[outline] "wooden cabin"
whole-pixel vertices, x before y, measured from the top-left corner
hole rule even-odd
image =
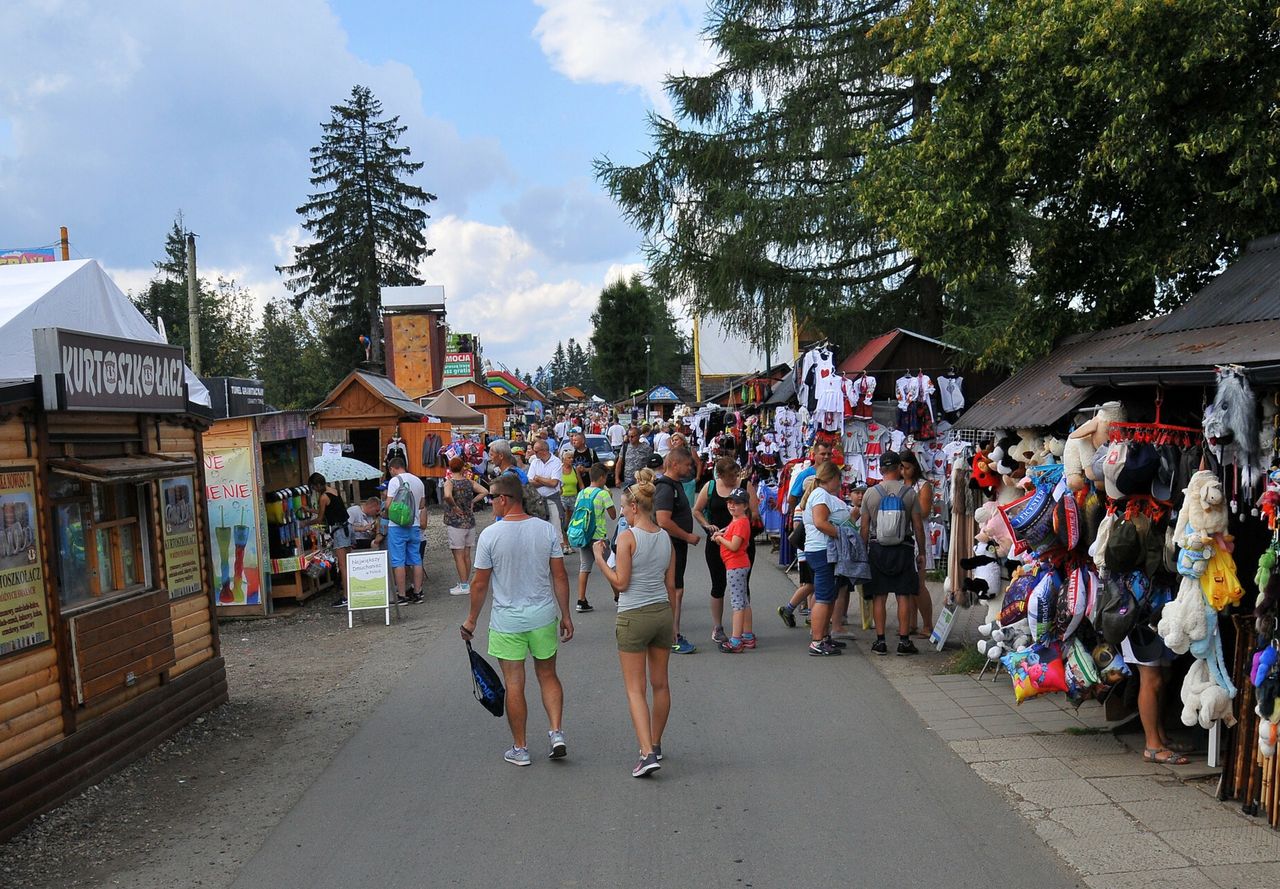
[[[35,378],[0,382],[0,841],[14,834],[27,822],[144,753],[195,716],[228,700],[212,597],[201,433],[209,424],[188,401],[182,348],[45,327],[35,330]]]
[[[515,406],[512,400],[495,392],[472,379],[452,381],[442,389],[434,391],[418,400],[424,405],[445,390],[450,391],[464,403],[485,416],[485,432],[492,436],[502,436],[508,415],[513,411]]]

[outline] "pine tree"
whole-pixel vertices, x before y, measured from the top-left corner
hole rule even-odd
[[[563,388],[568,385],[569,373],[565,349],[562,342],[558,341],[554,354],[549,366],[551,385],[555,388]]]
[[[308,311],[300,311],[287,300],[276,300],[264,306],[262,326],[256,340],[256,360],[266,391],[266,399],[269,404],[282,409],[310,408],[318,404],[337,381],[335,370],[331,364],[321,337],[317,333],[318,321],[322,321],[326,307],[308,307]]]
[[[349,368],[363,360],[362,334],[371,340],[370,360],[376,367],[382,364],[381,287],[420,284],[418,264],[434,252],[426,246],[424,228],[429,217],[421,208],[436,198],[409,181],[424,164],[409,161],[410,148],[397,144],[407,128],[399,124],[399,116],[384,118],[381,103],[366,86],[355,86],[346,104],[332,106],[332,117],[323,127],[322,143],[311,150],[312,185],[318,188],[297,211],[313,241],[295,248],[293,265],[279,267],[299,307],[309,297],[331,298],[331,327],[325,338],[333,360]]]
[[[676,327],[675,320],[665,300],[656,289],[647,284],[637,275],[628,280],[617,280],[603,289],[597,307],[591,317],[594,330],[587,351],[570,340],[570,357],[576,347],[582,369],[578,384],[585,391],[599,389],[608,397],[617,400],[646,385],[646,381],[671,383],[678,380],[680,365],[687,355],[687,344]],[[647,356],[645,335],[651,337]]]

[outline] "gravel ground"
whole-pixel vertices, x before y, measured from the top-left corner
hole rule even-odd
[[[356,616],[356,627],[348,631],[345,612],[329,608],[332,596],[323,593],[301,607],[281,609],[271,620],[221,622],[222,651],[227,667],[231,702],[191,723],[146,756],[42,817],[0,849],[0,885],[36,889],[125,886],[137,889],[229,886],[239,869],[385,694],[415,655],[446,626],[465,616],[465,600],[446,595],[457,578],[438,513],[428,529],[426,604],[401,608],[399,621],[384,627],[380,611]]]

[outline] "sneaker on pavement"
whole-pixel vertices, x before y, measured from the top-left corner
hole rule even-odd
[[[881,639],[874,642],[871,647],[871,652],[880,655],[887,655],[887,645],[885,640]]]
[[[406,596],[400,595],[396,597],[396,605],[404,605],[406,606],[412,603],[412,600]]]
[[[744,634],[742,637],[742,641],[744,649],[755,649],[757,645],[757,640],[754,634]]]
[[[690,654],[696,652],[696,647],[686,639],[683,635],[679,635],[672,647],[672,652],[678,654]]]
[[[801,606],[798,610],[801,615],[808,617],[811,613],[811,609],[807,606]]]
[[[578,600],[576,604],[576,611],[579,613],[585,613],[593,611],[593,608],[587,600]]]
[[[527,766],[531,765],[531,757],[526,747],[513,747],[505,752],[504,759],[508,762],[518,766]]]
[[[777,612],[784,624],[789,628],[796,628],[796,622],[793,610],[784,605],[778,607]]]
[[[332,603],[331,607],[336,609],[337,608],[347,608],[347,599],[340,599]]]
[[[897,651],[897,655],[913,655],[919,653],[918,649],[910,639],[903,639],[898,642]]]
[[[816,642],[811,642],[808,648],[808,655],[816,657],[834,656],[842,654],[840,649],[827,645],[823,642],[820,641]]]
[[[740,653],[745,649],[742,640],[735,642],[729,638],[724,641],[717,644],[719,649],[722,653]]]
[[[825,644],[836,648],[843,649],[847,647],[847,642],[835,640],[830,634],[823,639]]]
[[[657,760],[661,761],[663,757],[662,749],[660,744],[653,744],[653,753]]]
[[[718,644],[727,640],[728,638],[722,626],[717,626],[713,631],[711,638],[714,643]]]
[[[646,756],[641,756],[635,767],[632,769],[632,776],[638,778],[644,777],[660,769],[661,765],[657,757],[653,752]]]
[[[425,596],[420,592],[415,592],[410,594],[410,604],[420,604],[425,602]]]
[[[550,747],[549,758],[553,759],[557,759],[565,757],[567,753],[567,747],[563,731],[553,730],[548,732]]]

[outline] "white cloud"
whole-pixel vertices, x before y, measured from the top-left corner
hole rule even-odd
[[[487,359],[529,372],[550,359],[557,341],[590,337],[590,317],[605,283],[644,267],[612,265],[602,276],[589,280],[542,270],[543,256],[510,226],[494,226],[450,216],[433,223],[427,230],[428,239],[438,252],[423,265],[423,274],[430,283],[444,284],[450,329],[479,334]]]
[[[710,47],[701,35],[706,0],[535,0],[545,10],[533,29],[543,51],[557,71],[574,81],[621,85],[640,89],[654,106],[666,112],[669,103],[661,87],[667,74],[706,72],[715,61]]]

